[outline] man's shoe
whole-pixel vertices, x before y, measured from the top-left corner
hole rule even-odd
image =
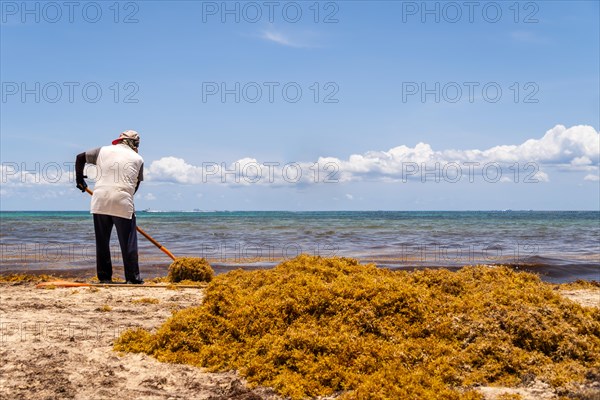
[[[100,280],[99,283],[102,284],[111,284],[114,282],[111,280]]]
[[[125,283],[130,284],[144,284],[144,281],[142,280],[134,280],[132,281],[128,281]]]

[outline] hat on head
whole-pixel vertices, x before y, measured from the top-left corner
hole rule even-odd
[[[112,141],[113,146],[114,145],[118,144],[124,139],[129,139],[139,143],[140,139],[138,132],[137,132],[133,130],[126,130],[120,134],[119,138],[116,139]]]

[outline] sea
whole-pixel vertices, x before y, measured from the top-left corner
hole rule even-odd
[[[454,270],[466,265],[502,265],[539,274],[544,281],[559,283],[580,279],[600,281],[600,211],[502,211],[363,211],[291,212],[284,211],[236,212],[163,212],[141,211],[136,212],[138,226],[178,257],[205,257],[218,274],[235,269],[270,268],[301,253],[328,257],[337,256],[358,258],[362,263],[373,263],[382,268],[410,270],[425,268],[446,268]],[[0,216],[0,273],[48,273],[66,276],[93,276],[95,272],[95,248],[92,216],[87,212],[72,211],[15,212],[1,211]],[[144,277],[165,276],[172,260],[139,234],[140,269]],[[122,276],[122,266],[116,232],[111,243],[114,274]]]

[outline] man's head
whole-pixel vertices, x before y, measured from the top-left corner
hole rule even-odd
[[[112,144],[115,145],[121,143],[125,144],[137,151],[140,142],[140,138],[138,132],[131,130],[126,130],[120,134],[119,138],[112,141]]]

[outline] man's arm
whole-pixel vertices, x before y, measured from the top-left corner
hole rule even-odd
[[[83,192],[85,192],[87,185],[84,179],[88,177],[83,174],[86,161],[86,153],[84,152],[77,155],[75,165],[76,183],[76,187]]]
[[[142,180],[143,180],[143,174],[144,164],[142,163],[138,174],[138,178],[136,186],[134,191],[134,195],[136,193],[140,185]]]
[[[88,177],[84,173],[84,168],[86,163],[96,164],[97,159],[101,148],[96,148],[86,152],[81,153],[77,155],[75,165],[76,183],[76,187],[83,192],[85,192],[87,185],[84,179]]]

